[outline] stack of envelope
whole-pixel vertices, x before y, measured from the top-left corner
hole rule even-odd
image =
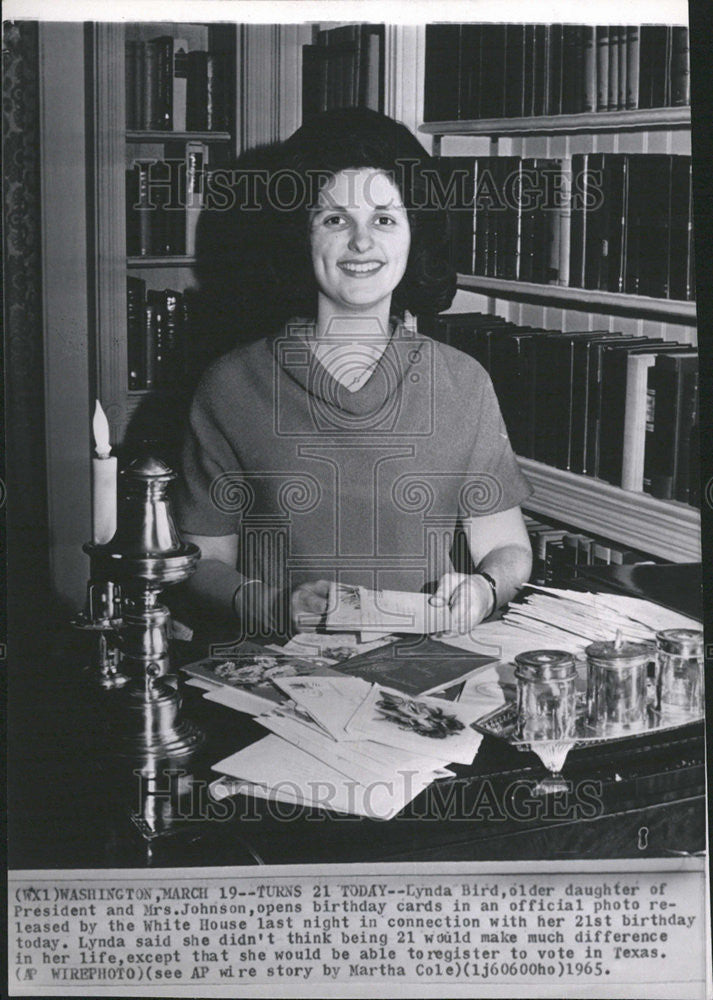
[[[483,737],[470,726],[481,713],[477,706],[464,706],[431,696],[414,696],[358,678],[337,674],[325,665],[270,651],[222,661],[208,660],[185,668],[194,682],[206,688],[205,698],[252,714],[270,735],[216,763],[213,769],[221,775],[210,787],[216,799],[241,793],[264,799],[379,819],[391,819],[434,780],[453,776],[449,763],[471,764]]]

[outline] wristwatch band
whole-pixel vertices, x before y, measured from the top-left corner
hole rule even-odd
[[[498,604],[497,585],[493,577],[489,573],[477,570],[474,574],[483,578],[487,583],[489,585],[492,596],[492,605],[486,617],[490,617],[498,608]]]

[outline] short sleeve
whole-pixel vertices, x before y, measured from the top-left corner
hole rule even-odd
[[[191,405],[188,424],[184,440],[180,474],[175,493],[174,508],[178,529],[186,532],[210,536],[219,536],[238,533],[240,519],[239,506],[236,501],[240,494],[241,468],[233,448],[227,438],[218,412],[222,395],[216,390],[210,371],[199,385]]]
[[[459,517],[463,519],[500,512],[522,504],[533,493],[532,488],[520,468],[510,443],[506,427],[492,383],[486,372],[482,371],[480,401],[476,417],[474,442],[466,470],[465,481],[460,493],[459,508]]]

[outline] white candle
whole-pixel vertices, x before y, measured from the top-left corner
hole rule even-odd
[[[92,501],[92,513],[93,543],[98,544],[107,544],[115,534],[117,523],[117,459],[111,455],[108,421],[99,401],[97,399],[93,421],[96,457],[92,461]]]

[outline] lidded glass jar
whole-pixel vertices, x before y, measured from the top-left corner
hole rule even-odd
[[[576,674],[574,657],[571,653],[559,650],[544,649],[525,652],[515,656],[517,687],[518,737],[523,740],[540,741],[574,738],[576,718]]]
[[[662,715],[667,719],[694,717],[702,715],[704,706],[704,677],[703,632],[691,629],[670,629],[657,632],[656,639],[658,652],[659,704]]]
[[[639,731],[647,725],[647,676],[649,663],[655,659],[656,651],[653,642],[617,641],[601,641],[590,644],[586,649],[587,663],[587,688],[588,722],[595,730],[603,735],[615,735]]]

